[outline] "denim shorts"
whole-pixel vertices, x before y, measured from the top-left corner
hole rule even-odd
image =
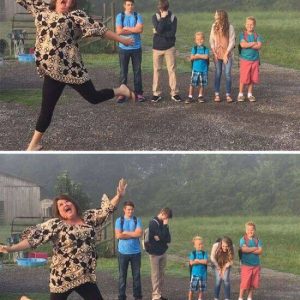
[[[194,292],[201,291],[206,291],[207,287],[207,282],[206,278],[203,278],[203,276],[198,276],[192,275],[190,283],[190,291]]]
[[[192,71],[191,79],[191,83],[190,84],[195,87],[202,86],[204,86],[203,87],[208,85],[208,73],[206,72],[200,72]]]

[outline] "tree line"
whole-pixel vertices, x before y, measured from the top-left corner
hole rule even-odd
[[[134,201],[137,205],[137,214],[154,215],[160,207],[167,206],[172,207],[176,215],[204,215],[269,214],[300,214],[300,156],[295,154],[273,155],[204,154],[198,155],[192,154],[182,155],[176,154],[118,155],[106,154],[104,155],[44,155],[40,156],[12,155],[6,155],[0,156],[0,172],[23,178],[34,182],[41,186],[42,198],[51,198],[64,191],[64,187],[70,187],[73,193],[79,194],[85,207],[97,207],[103,193],[114,195],[117,181],[122,177],[126,178],[129,183],[126,199]]]

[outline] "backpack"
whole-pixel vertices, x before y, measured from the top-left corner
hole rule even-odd
[[[192,277],[192,273],[193,265],[189,264],[189,268],[190,278]],[[195,250],[191,253],[193,253],[193,258],[195,261],[196,257],[196,250]],[[201,251],[203,250],[200,251],[202,255],[202,259],[204,259],[205,251]],[[207,270],[207,265],[204,265],[206,270]]]
[[[123,28],[124,26],[125,12],[121,12],[121,22]],[[135,22],[135,26],[137,24],[138,18],[138,13],[136,12],[132,13],[134,14]]]
[[[247,31],[244,31],[243,34],[243,39],[248,42],[248,35]],[[240,55],[243,48],[241,46],[239,42],[238,49],[239,55]],[[254,41],[257,42],[258,36],[258,35],[255,31],[254,33]]]
[[[239,247],[238,254],[240,262],[242,259],[243,252],[242,251],[241,247]],[[245,241],[246,246],[249,247],[249,240],[246,234],[243,237]],[[259,239],[255,237],[253,239],[255,243],[255,246],[258,247],[259,241]]]
[[[124,216],[121,216],[120,218],[121,232],[123,232],[124,220]],[[133,218],[135,225],[135,229],[137,226],[137,217],[135,216],[133,216]]]
[[[156,13],[157,22],[158,21],[160,21],[161,17],[162,16],[158,13]],[[170,18],[172,24],[175,18],[175,16],[172,12],[171,15],[171,17]]]
[[[207,59],[201,59],[207,61],[207,72],[209,69],[210,60],[209,55]],[[194,49],[195,54],[197,54],[197,45],[195,45],[193,49]],[[193,69],[194,60],[192,60],[191,62],[191,66]],[[207,50],[206,46],[203,46],[204,52],[203,54],[205,54],[206,48]]]
[[[143,233],[142,246],[145,251],[148,252],[150,247],[149,232],[149,227],[145,228],[145,229]],[[153,221],[155,221],[159,227],[159,222],[157,220],[153,218],[152,222]]]

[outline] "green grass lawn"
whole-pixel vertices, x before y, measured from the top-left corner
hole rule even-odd
[[[174,218],[170,223],[170,227],[172,235],[172,241],[168,253],[172,255],[178,256],[182,259],[176,261],[175,258],[168,263],[167,274],[177,276],[188,276],[187,267],[182,261],[187,258],[188,253],[193,250],[191,241],[194,235],[201,235],[204,239],[206,250],[210,251],[211,246],[217,238],[223,235],[229,235],[233,240],[235,245],[238,246],[239,240],[242,236],[244,231],[244,224],[251,219],[257,224],[257,234],[263,243],[264,253],[262,257],[262,266],[276,270],[300,275],[300,241],[298,237],[300,232],[300,219],[297,217],[281,217],[277,216],[271,217],[239,217],[235,216],[233,217],[196,217]],[[116,259],[99,258],[98,268],[108,270],[117,277],[117,263]],[[142,260],[143,266],[142,270],[144,275],[150,275],[150,270],[148,256],[144,253]],[[143,223],[146,224],[149,218],[143,218]]]
[[[278,216],[252,216],[244,217],[234,216],[232,217],[184,217],[175,218],[170,221],[170,228],[172,236],[172,242],[168,251],[169,257],[166,273],[171,276],[184,277],[188,277],[187,257],[188,253],[193,250],[191,241],[194,235],[201,235],[204,239],[205,248],[209,252],[212,245],[217,238],[223,235],[229,235],[233,240],[235,245],[238,246],[238,242],[244,231],[244,225],[247,221],[251,220],[255,222],[257,226],[257,234],[263,243],[264,253],[262,257],[262,266],[271,269],[300,275],[300,242],[299,237],[300,229],[300,221],[299,217]],[[118,273],[117,258],[99,258],[97,270],[107,271],[117,279]],[[142,272],[143,276],[150,276],[150,268],[148,255],[143,251],[142,262]],[[0,226],[0,241],[4,243],[9,235],[10,226]],[[20,298],[20,294],[0,294],[0,300],[11,300]],[[33,300],[41,300],[48,299],[48,294],[30,294]],[[149,217],[143,217],[143,224],[148,224]]]
[[[181,257],[180,261],[172,261],[168,266],[168,270],[169,274],[179,276],[186,276],[186,269],[182,261],[187,257],[189,251],[193,250],[191,241],[194,235],[201,235],[204,239],[206,249],[209,250],[216,239],[223,235],[229,235],[233,240],[235,245],[238,246],[239,238],[243,235],[244,229],[244,224],[251,219],[257,224],[257,234],[262,241],[264,246],[264,253],[262,257],[262,263],[264,267],[280,271],[292,273],[300,275],[300,242],[299,237],[300,229],[300,220],[298,217],[278,216],[269,217],[262,216],[258,216],[241,217],[235,216],[233,217],[196,217],[174,218],[170,223],[170,227],[172,235],[172,242],[167,253]],[[98,268],[102,270],[108,270],[113,274],[117,275],[117,259],[99,258]],[[10,226],[0,226],[0,241],[5,243],[9,234]],[[143,267],[142,271],[144,275],[150,274],[150,270],[147,253],[143,254]],[[143,221],[144,225],[148,223],[149,217],[144,217]]]
[[[256,11],[252,12],[230,12],[230,21],[234,25],[237,34],[243,30],[243,26],[245,19],[249,14],[254,15],[257,19],[257,32],[263,36],[265,42],[261,52],[261,61],[272,64],[296,69],[300,69],[300,36],[298,33],[300,22],[300,12],[296,11]],[[178,73],[190,72],[190,63],[186,59],[193,45],[194,33],[197,31],[203,31],[206,35],[206,45],[209,45],[209,37],[213,14],[205,12],[203,13],[183,13],[177,14],[178,20],[177,41],[176,46],[181,55],[177,60],[177,65]],[[114,53],[105,53],[99,48],[99,53],[93,54],[87,53],[83,53],[83,58],[88,68],[97,68],[102,67],[111,70],[115,72],[119,72],[119,63],[118,54]],[[29,90],[2,90],[0,96],[0,101],[14,101],[28,105],[36,105],[40,103],[41,93],[39,90]],[[152,54],[151,50],[152,44],[152,26],[151,19],[152,13],[143,13],[145,26],[142,38],[144,49],[142,68],[144,73],[148,73],[152,72]],[[11,27],[9,22],[1,22],[0,31],[0,36],[6,36]],[[108,47],[106,41],[104,47]],[[235,50],[237,58],[237,46]],[[99,47],[91,47],[95,49]]]
[[[261,34],[264,40],[264,44],[261,53],[261,58],[262,62],[296,69],[300,69],[300,37],[298,33],[298,29],[300,25],[300,12],[296,11],[292,12],[280,11],[265,11],[239,12],[235,11],[230,13],[230,21],[234,26],[237,36],[236,40],[238,45],[238,36],[244,29],[245,18],[249,15],[255,16],[257,20],[257,26],[256,31]],[[194,42],[194,33],[198,31],[203,31],[206,36],[206,45],[209,46],[209,36],[213,19],[213,14],[206,12],[202,13],[181,13],[177,14],[178,20],[177,38],[176,47],[182,56],[177,59],[178,67],[178,72],[190,72],[190,63],[186,61],[185,56],[189,56],[190,50]],[[148,13],[143,13],[144,21],[144,31],[142,39],[145,50],[143,57],[143,72],[151,72],[152,68],[152,55],[151,51],[152,43],[152,25],[151,20],[152,14]],[[100,54],[94,55],[84,54],[84,58],[90,67],[107,66],[115,70],[119,69],[117,54]],[[238,54],[238,50],[236,45],[235,54],[237,60]]]

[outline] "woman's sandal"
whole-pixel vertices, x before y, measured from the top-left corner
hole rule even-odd
[[[215,95],[214,101],[217,102],[221,102],[220,96],[219,95]]]

